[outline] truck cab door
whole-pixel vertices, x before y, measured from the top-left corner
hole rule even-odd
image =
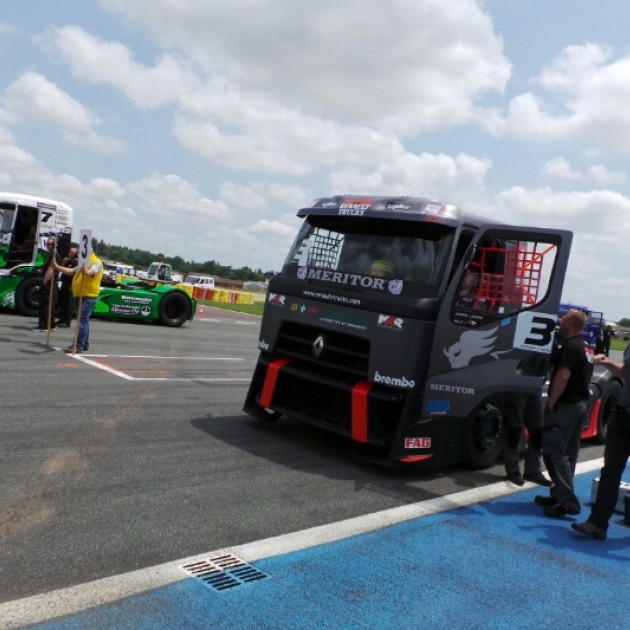
[[[37,255],[38,245],[39,227],[41,220],[41,211],[33,207],[14,204],[14,209],[4,209],[4,221],[11,220],[11,225],[8,233],[9,239],[7,262],[7,267],[14,267],[19,265],[34,264]]]
[[[458,267],[452,271],[451,280],[445,292],[436,324],[425,386],[421,413],[424,417],[444,415],[455,417],[468,417],[485,402],[501,397],[505,391],[539,392],[547,369],[555,331],[557,315],[573,234],[567,231],[488,224],[479,228]]]

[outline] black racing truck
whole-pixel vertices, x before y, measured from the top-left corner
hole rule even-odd
[[[285,414],[348,438],[353,451],[361,458],[392,467],[434,468],[463,461],[476,469],[493,465],[504,444],[503,402],[504,392],[540,392],[552,346],[558,308],[572,240],[572,232],[506,225],[461,211],[457,206],[416,197],[336,196],[320,199],[297,213],[304,220],[280,273],[270,281],[259,340],[260,353],[243,409],[259,420],[272,421]]]

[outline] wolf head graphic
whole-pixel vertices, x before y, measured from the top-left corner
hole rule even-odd
[[[468,365],[473,357],[491,353],[492,349],[497,337],[498,326],[488,330],[468,330],[462,333],[459,340],[448,348],[444,348],[444,354],[450,360],[451,367],[455,369],[465,367]]]

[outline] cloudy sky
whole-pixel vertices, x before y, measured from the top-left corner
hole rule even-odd
[[[226,265],[278,270],[297,227],[296,209],[318,196],[340,193],[405,194],[432,197],[510,223],[572,229],[576,235],[563,299],[601,309],[610,320],[630,316],[630,42],[630,1],[614,0],[309,0],[11,0],[3,3],[0,26],[0,188],[63,200],[75,208],[75,229],[88,229],[108,243],[144,249],[199,262],[212,259]]]

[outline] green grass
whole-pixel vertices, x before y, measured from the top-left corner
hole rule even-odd
[[[615,338],[611,340],[611,348],[612,350],[625,351],[625,350],[628,345],[629,341],[622,338],[621,339]]]
[[[264,302],[255,302],[252,304],[238,304],[218,302],[214,301],[202,300],[198,302],[198,306],[200,305],[218,308],[235,312],[238,312],[262,316],[264,307]]]

